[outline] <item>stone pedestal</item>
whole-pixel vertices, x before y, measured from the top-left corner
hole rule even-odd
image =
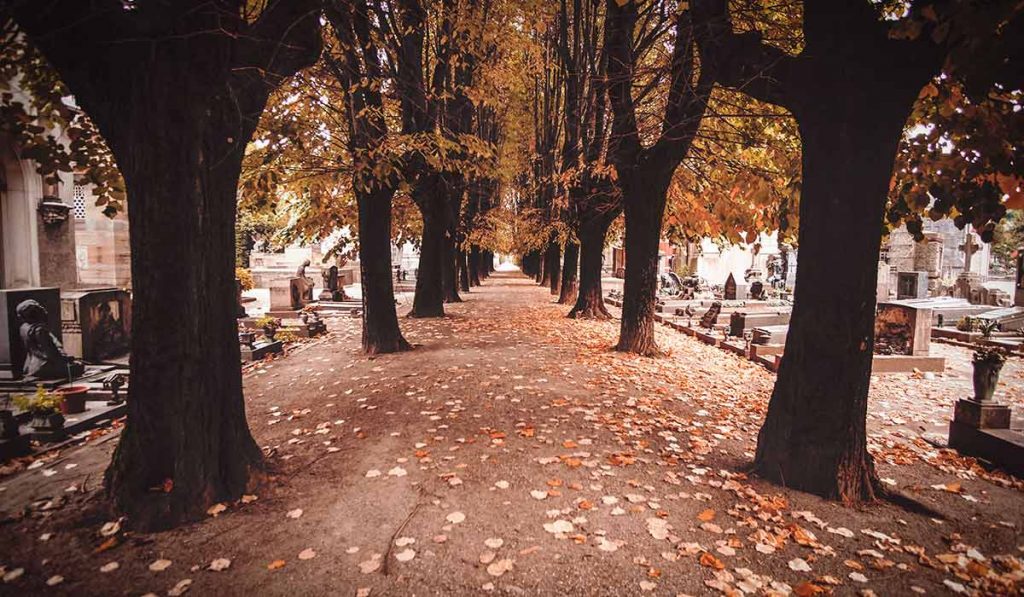
[[[1011,412],[1008,406],[992,402],[981,402],[970,399],[960,399],[955,406],[954,417],[950,423],[949,436],[949,446],[967,455],[985,459],[1017,476],[1024,474],[1024,432],[1018,429],[1011,429]]]
[[[956,402],[954,413],[954,420],[978,429],[1009,429],[1011,412],[1008,406],[992,402],[982,402],[971,399],[961,399]]]

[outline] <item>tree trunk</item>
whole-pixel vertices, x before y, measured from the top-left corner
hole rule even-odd
[[[444,317],[444,298],[442,272],[444,225],[439,218],[423,209],[423,229],[420,254],[413,305],[408,317]]]
[[[549,277],[547,253],[546,249],[543,251],[538,251],[537,266],[538,267],[537,280],[538,284],[542,286],[547,286],[549,283]]]
[[[481,285],[481,263],[482,255],[478,245],[473,244],[470,248],[468,259],[470,284],[474,286],[478,286]]]
[[[568,317],[573,318],[606,320],[612,317],[604,304],[602,286],[602,266],[604,245],[608,228],[615,217],[602,217],[598,216],[582,222],[580,228],[580,268],[578,296],[575,304]]]
[[[561,304],[574,304],[577,298],[578,290],[578,274],[579,254],[580,246],[576,242],[568,241],[565,246],[559,298],[558,302]]]
[[[624,183],[622,189],[625,214],[625,250],[628,264],[625,273],[623,302],[619,341],[615,350],[649,356],[660,356],[661,352],[655,343],[654,326],[655,300],[658,280],[657,271],[661,226],[665,203],[667,184],[654,183],[647,177],[642,178],[649,179],[631,184]]]
[[[483,267],[482,272],[485,278],[489,277],[494,270],[494,254],[491,250],[487,250],[483,252]]]
[[[442,268],[443,298],[445,303],[454,303],[463,302],[458,292],[458,252],[451,229],[446,231],[443,239]]]
[[[459,287],[462,292],[470,292],[470,282],[468,260],[467,254],[465,250],[459,249],[457,252],[459,275]]]
[[[551,295],[558,295],[561,269],[560,259],[561,253],[560,247],[557,241],[551,240],[548,245],[545,257],[547,261],[545,269],[548,273],[548,282]]]
[[[133,296],[133,332],[130,360],[132,379],[129,392],[127,423],[105,477],[108,492],[137,529],[161,529],[203,516],[210,504],[238,499],[247,488],[251,471],[261,466],[262,456],[247,427],[239,366],[233,262],[236,191],[245,140],[232,147],[223,141],[238,133],[238,119],[217,120],[217,99],[203,105],[189,100],[139,101],[140,106],[160,106],[130,120],[129,134],[113,143],[132,206],[129,212]]]
[[[876,280],[882,221],[895,154],[907,113],[888,106],[871,105],[854,91],[821,100],[822,108],[801,116],[803,184],[800,212],[798,283],[785,350],[765,421],[759,434],[755,465],[760,474],[783,485],[848,502],[873,499],[879,490],[872,461],[867,451],[865,421],[873,350]]]
[[[367,354],[392,353],[411,349],[410,344],[404,339],[399,328],[395,302],[391,261],[391,191],[376,190],[369,193],[357,192],[358,212],[360,240],[359,245],[363,311],[362,347]]]

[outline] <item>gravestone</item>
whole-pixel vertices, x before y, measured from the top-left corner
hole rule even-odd
[[[322,275],[324,286],[319,295],[318,300],[323,301],[341,301],[345,299],[345,295],[339,284],[339,274],[337,265],[332,265],[331,267],[322,271]]]
[[[733,275],[730,273],[724,285],[723,298],[726,300],[737,300],[737,284]]]
[[[915,271],[911,272],[899,272],[897,276],[897,300],[908,299],[920,299],[927,298],[928,294],[928,273],[923,271]]]
[[[717,318],[721,311],[722,307],[722,303],[719,301],[714,301],[708,311],[701,317],[700,326],[706,328],[713,328],[717,321]]]
[[[874,354],[891,355],[928,356],[931,335],[932,315],[930,308],[899,302],[878,304],[874,326],[875,343]]]
[[[61,341],[60,292],[57,287],[38,288],[0,289],[0,378],[11,379],[20,379],[26,355],[26,350],[20,337],[20,324],[16,312],[17,306],[26,300],[35,300],[47,311],[49,330]]]
[[[127,291],[114,288],[66,292],[61,297],[61,328],[65,350],[68,354],[90,362],[102,361],[125,355],[129,350],[131,327],[131,298]]]

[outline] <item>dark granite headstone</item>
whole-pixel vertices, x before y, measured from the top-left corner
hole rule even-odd
[[[735,280],[733,275],[730,273],[724,285],[724,291],[723,295],[725,300],[737,300],[737,284]]]

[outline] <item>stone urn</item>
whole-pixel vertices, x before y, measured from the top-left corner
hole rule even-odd
[[[998,378],[1006,358],[1004,353],[998,348],[983,347],[976,350],[972,358],[973,368],[974,399],[979,402],[991,402],[998,382]]]
[[[274,342],[277,329],[275,325],[271,324],[263,327],[263,331],[266,338],[269,342]]]

